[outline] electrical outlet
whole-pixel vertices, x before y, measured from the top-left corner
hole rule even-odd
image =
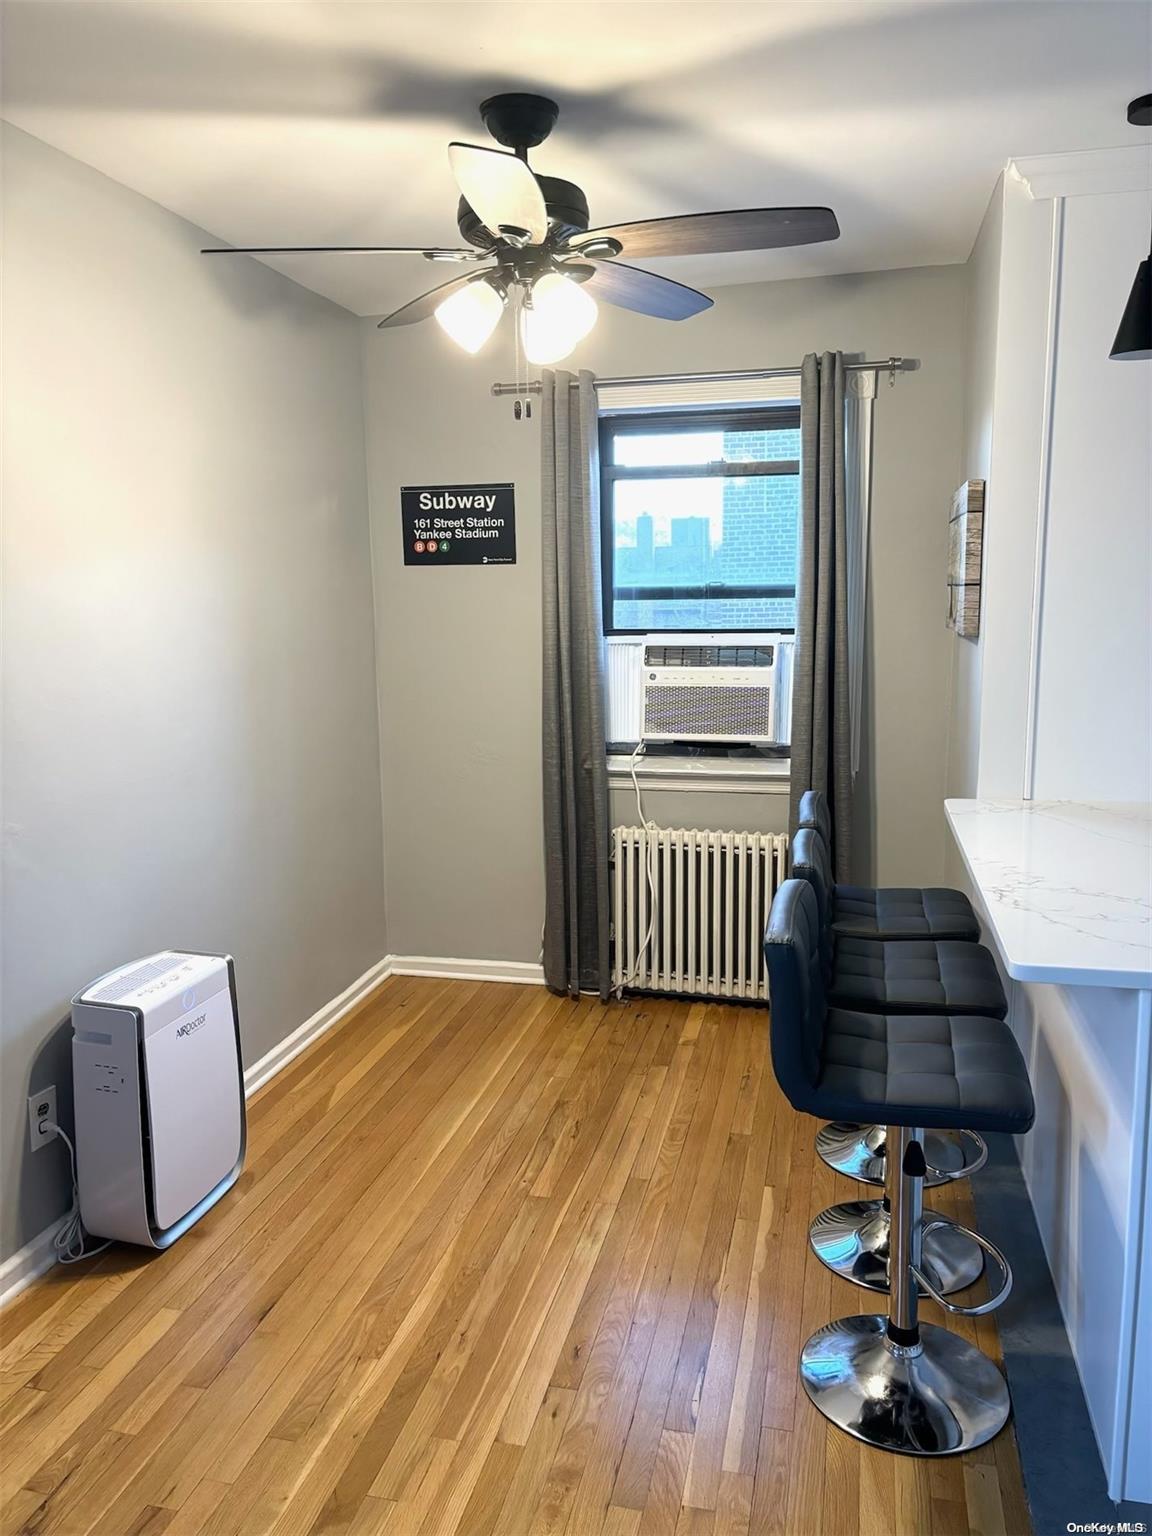
[[[43,1130],[43,1122],[49,1121],[57,1124],[56,1085],[51,1085],[38,1093],[29,1096],[28,1103],[30,1140],[33,1152],[48,1143],[57,1139],[56,1130]]]

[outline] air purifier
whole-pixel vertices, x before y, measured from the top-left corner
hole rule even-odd
[[[232,958],[169,950],[126,964],[100,977],[74,997],[72,1007],[76,1154],[80,1212],[85,1228],[92,1234],[157,1249],[169,1247],[235,1184],[243,1165],[246,1135],[242,1062]]]

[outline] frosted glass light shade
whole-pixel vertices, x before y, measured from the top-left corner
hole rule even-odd
[[[530,304],[525,305],[521,313],[522,338],[527,359],[535,365],[545,365],[565,358],[596,323],[598,311],[595,301],[577,282],[554,271],[541,276],[532,287]]]
[[[487,281],[480,280],[469,283],[446,298],[434,311],[435,319],[446,333],[467,352],[475,354],[491,336],[501,318],[504,307],[504,299]]]

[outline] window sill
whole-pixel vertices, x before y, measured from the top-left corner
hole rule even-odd
[[[657,760],[641,758],[636,765],[637,778],[642,787],[655,790],[746,793],[788,795],[790,787],[790,763],[786,759],[735,762],[713,759],[661,757]],[[632,786],[631,759],[625,755],[608,754],[609,787],[622,788]]]

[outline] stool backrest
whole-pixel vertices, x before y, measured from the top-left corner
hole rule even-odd
[[[781,884],[772,903],[764,936],[764,953],[768,973],[771,1028],[770,1035],[774,1071],[780,1087],[795,1108],[806,1109],[819,1077],[826,1004],[821,955],[821,930],[815,893],[809,881],[790,878]]]
[[[799,801],[797,825],[799,829],[813,829],[819,832],[830,850],[832,841],[832,819],[829,804],[823,792],[813,789],[809,789],[803,793]]]
[[[790,874],[811,884],[815,894],[821,930],[822,953],[826,963],[830,962],[832,949],[831,914],[834,885],[830,854],[826,842],[815,829],[801,829],[792,841]]]

